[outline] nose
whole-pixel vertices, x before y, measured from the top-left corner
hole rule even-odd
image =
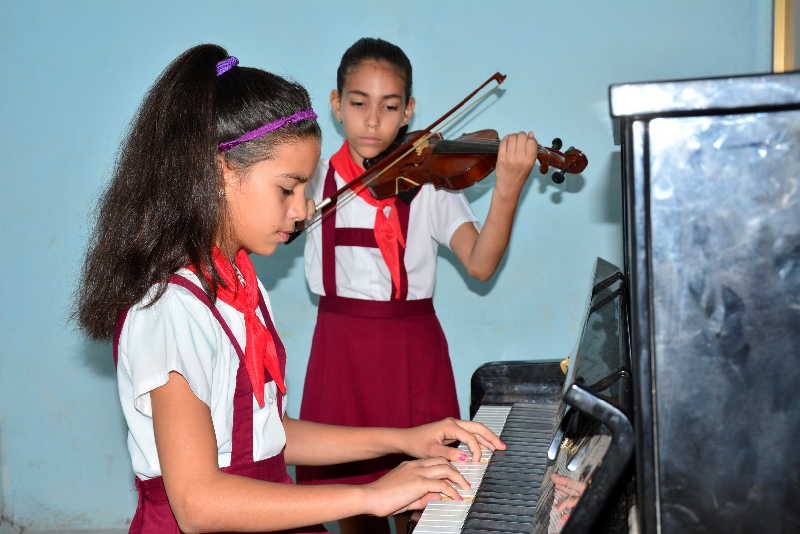
[[[380,122],[379,119],[379,111],[377,106],[372,106],[368,111],[366,118],[366,123],[367,127],[372,128],[377,128]]]
[[[297,221],[306,219],[307,215],[307,201],[303,193],[292,195],[291,202],[290,202],[288,215],[291,220]]]

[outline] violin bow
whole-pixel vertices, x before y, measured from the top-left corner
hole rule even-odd
[[[323,199],[315,206],[315,213],[320,214],[306,225],[304,221],[296,223],[296,230],[289,237],[287,244],[291,242],[304,232],[309,231],[320,224],[322,220],[336,210],[339,204],[338,197],[349,191],[350,195],[341,200],[343,205],[355,197],[375,180],[413,151],[423,149],[431,135],[437,133],[433,130],[468,102],[485,87],[493,81],[500,85],[505,81],[507,75],[496,72],[452,108],[419,133],[417,137],[402,144],[359,177],[346,184],[330,196]],[[442,128],[468,111],[481,100],[456,115],[447,123]],[[365,179],[361,178],[367,174],[372,175]]]

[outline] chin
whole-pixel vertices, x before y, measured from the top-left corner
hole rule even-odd
[[[375,157],[382,153],[388,146],[383,147],[372,146],[366,147],[359,147],[357,152],[362,159],[370,159]]]
[[[278,247],[278,243],[273,243],[271,244],[265,244],[257,248],[251,250],[251,252],[260,256],[267,256],[271,255],[276,251]]]

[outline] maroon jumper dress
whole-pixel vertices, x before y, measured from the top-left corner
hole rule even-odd
[[[231,466],[220,468],[224,472],[270,482],[293,483],[286,470],[283,451],[272,457],[257,461],[253,461],[253,414],[252,401],[253,393],[244,362],[244,354],[228,325],[202,289],[181,275],[174,274],[169,279],[169,283],[181,286],[189,290],[209,308],[230,340],[240,360],[236,378],[232,432],[232,445]],[[180,530],[169,504],[162,477],[142,480],[135,476],[135,483],[139,497],[136,513],[129,528],[129,534],[180,534]],[[263,297],[259,293],[259,305],[265,324],[274,340],[282,372],[285,372],[286,356],[285,349],[274,327]],[[119,316],[113,341],[113,351],[115,366],[118,361],[118,346],[121,333],[128,309]],[[286,533],[326,532],[322,526],[280,531]],[[277,391],[278,414],[282,414],[282,393]]]
[[[306,377],[300,419],[324,423],[352,426],[411,427],[459,414],[454,379],[446,340],[434,310],[432,299],[407,300],[408,280],[404,262],[404,248],[400,248],[400,296],[388,301],[363,300],[337,296],[335,246],[360,246],[378,248],[372,228],[336,228],[336,212],[322,222],[322,267],[325,295],[319,298],[318,315]],[[297,467],[297,480],[302,483],[368,483],[378,478],[406,458],[399,454],[376,459],[322,467]],[[407,239],[410,204],[398,200],[396,205],[404,238]],[[325,179],[323,197],[329,197],[336,189],[334,167],[330,165]]]

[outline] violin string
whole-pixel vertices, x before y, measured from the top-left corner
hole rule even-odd
[[[494,147],[499,146],[501,140],[489,139],[477,139],[475,140],[463,141],[463,144],[474,146],[489,146]],[[537,144],[537,152],[550,155],[558,158],[563,161],[565,161],[564,155],[557,151]],[[459,143],[459,141],[452,141],[455,143]]]
[[[342,193],[341,198],[338,198],[334,206],[330,206],[329,210],[337,210],[347,204],[351,201],[372,182],[414,150],[416,150],[418,144],[425,142],[432,136],[444,130],[452,123],[474,108],[489,96],[489,95],[496,88],[492,87],[464,109],[456,113],[442,124],[434,131],[428,132],[413,142],[411,147],[398,157],[385,168],[363,182],[355,188]],[[303,228],[302,232],[309,232],[321,224],[322,220],[326,215],[326,207],[322,208],[318,216],[317,216]]]

